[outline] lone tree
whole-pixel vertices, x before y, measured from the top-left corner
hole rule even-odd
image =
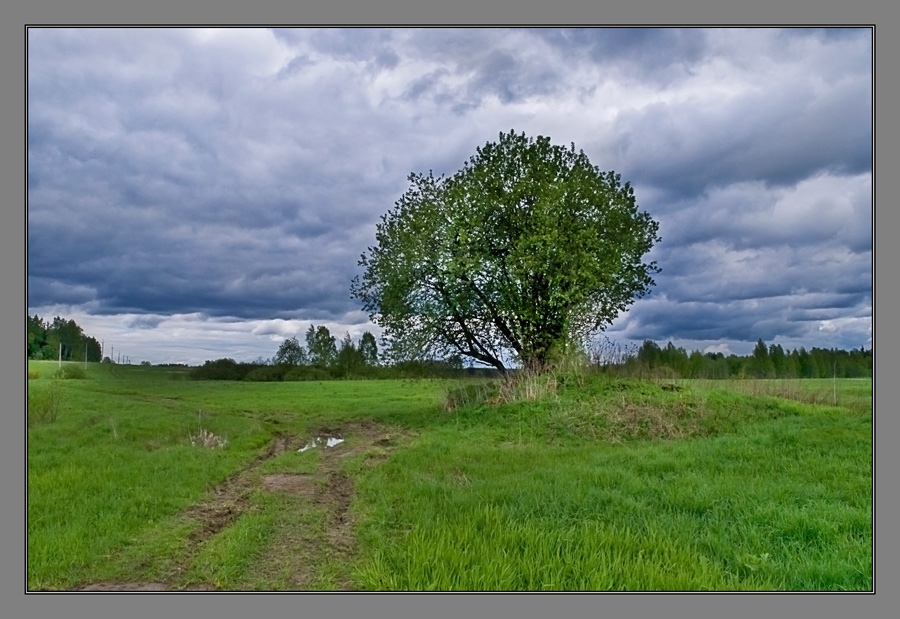
[[[377,225],[376,242],[359,260],[364,273],[352,281],[351,294],[361,300],[372,321],[382,327],[390,356],[407,359],[459,354],[505,371],[510,357],[530,370],[540,371],[548,367],[566,346],[602,329],[655,283],[650,275],[659,271],[655,262],[643,263],[642,258],[658,240],[658,223],[637,207],[630,183],[621,184],[620,175],[593,167],[584,152],[551,144],[548,137],[530,138],[510,132],[478,149],[461,170],[451,177],[410,174],[411,186]]]

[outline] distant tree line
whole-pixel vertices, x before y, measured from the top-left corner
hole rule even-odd
[[[36,315],[27,317],[27,345],[26,350],[27,358],[36,360],[47,359],[57,360],[61,357],[63,361],[80,361],[97,362],[101,361],[101,344],[94,338],[86,335],[80,326],[73,320],[66,320],[58,316],[49,322]]]
[[[669,342],[663,347],[648,339],[639,347],[625,348],[607,341],[585,352],[591,366],[621,375],[642,378],[764,379],[771,378],[859,378],[872,376],[873,351],[863,348],[848,350],[815,348],[786,350],[779,344],[766,345],[760,338],[751,354],[744,356],[714,352],[688,351]],[[192,379],[267,381],[314,380],[381,378],[447,378],[473,376],[492,377],[501,376],[497,369],[485,367],[465,367],[459,355],[445,359],[390,361],[380,356],[374,335],[366,331],[355,343],[348,332],[340,342],[323,326],[311,325],[305,336],[305,346],[295,337],[285,339],[271,359],[259,359],[252,363],[239,363],[229,358],[210,361],[191,370]],[[521,371],[513,368],[511,375]]]
[[[465,375],[493,375],[495,371],[485,368],[464,368],[458,355],[445,360],[424,360],[406,361],[390,364],[385,363],[380,359],[376,337],[367,331],[355,343],[347,332],[339,343],[326,326],[311,325],[305,335],[305,346],[295,337],[285,339],[271,359],[258,359],[253,363],[239,362],[229,358],[207,361],[202,365],[191,370],[190,377],[195,380],[297,381],[310,380],[445,377]]]
[[[760,338],[749,356],[695,351],[689,353],[682,347],[676,347],[670,342],[663,348],[651,340],[644,341],[634,354],[625,355],[617,365],[629,374],[667,375],[684,378],[832,378],[855,378],[872,376],[873,358],[872,350],[863,348],[850,350],[812,348],[808,350],[802,347],[788,351],[778,344],[767,345]]]

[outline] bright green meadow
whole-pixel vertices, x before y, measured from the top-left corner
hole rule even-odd
[[[639,380],[589,372],[525,379],[513,385],[483,380],[389,380],[302,382],[190,381],[187,368],[71,363],[61,377],[56,362],[28,362],[27,459],[27,588],[33,590],[720,591],[871,591],[873,586],[872,379],[699,381]],[[332,448],[324,445],[327,438],[344,439]]]

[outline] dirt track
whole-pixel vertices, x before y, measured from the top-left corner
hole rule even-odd
[[[324,559],[350,559],[355,552],[355,539],[350,508],[354,495],[353,479],[341,470],[343,458],[368,452],[364,464],[373,465],[387,457],[386,453],[396,446],[399,434],[371,422],[353,422],[347,424],[319,428],[312,436],[278,435],[260,455],[209,493],[203,501],[193,505],[182,514],[182,518],[200,522],[189,537],[189,548],[197,549],[188,556],[180,557],[167,582],[138,581],[132,582],[99,582],[83,584],[71,590],[99,592],[217,591],[216,587],[208,583],[181,583],[179,576],[187,571],[193,558],[205,544],[252,508],[251,493],[261,488],[269,492],[286,493],[292,501],[298,501],[298,510],[313,508],[325,511],[325,535],[315,531],[298,530],[294,522],[292,529],[283,531],[279,543],[267,558],[282,571],[288,569],[291,573],[290,590],[307,590],[315,576],[316,565]],[[259,470],[265,462],[287,451],[298,451],[314,437],[338,437],[346,440],[335,447],[318,446],[321,452],[318,469],[312,474],[276,473],[261,475]],[[344,575],[337,584],[340,589],[353,589],[348,576]],[[261,566],[260,573],[266,573],[266,566]]]

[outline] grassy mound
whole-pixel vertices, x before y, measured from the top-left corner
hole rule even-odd
[[[448,389],[444,410],[462,418],[480,418],[486,423],[526,426],[535,434],[558,441],[599,440],[613,443],[651,439],[682,439],[740,432],[759,422],[803,414],[811,408],[797,401],[773,394],[747,397],[723,382],[671,381],[656,382],[614,377],[601,373],[590,373],[566,380],[548,376],[522,376],[506,381],[479,382]]]

